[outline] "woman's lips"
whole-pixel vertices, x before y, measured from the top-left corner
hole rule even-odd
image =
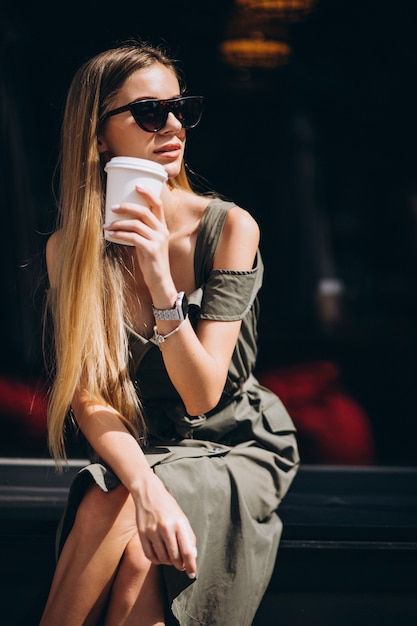
[[[181,145],[179,144],[167,144],[154,151],[155,153],[156,154],[162,156],[171,158],[175,158],[180,154],[181,150]]]

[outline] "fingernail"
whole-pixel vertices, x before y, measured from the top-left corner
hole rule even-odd
[[[111,210],[116,210],[120,209],[120,204],[115,204],[111,206]]]
[[[193,573],[189,573],[188,576],[191,579],[195,579],[196,577],[196,573],[192,572]]]

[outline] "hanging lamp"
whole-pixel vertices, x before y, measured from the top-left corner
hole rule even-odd
[[[291,47],[285,42],[266,38],[260,33],[254,33],[249,36],[225,40],[220,45],[220,50],[225,61],[230,65],[243,68],[259,68],[272,69],[278,67],[287,63],[291,52]]]
[[[295,21],[300,19],[312,11],[319,0],[235,0],[237,6],[243,9],[247,9],[253,12],[260,13],[267,17],[272,17],[283,20]]]

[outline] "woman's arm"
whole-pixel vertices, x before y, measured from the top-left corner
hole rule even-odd
[[[171,380],[179,393],[190,416],[204,413],[216,406],[224,388],[231,359],[241,326],[241,321],[220,321],[200,320],[195,334],[189,323],[162,344],[162,351],[165,365]],[[214,269],[243,271],[252,270],[259,242],[259,229],[255,221],[247,212],[238,207],[233,207],[228,214],[214,263]],[[169,330],[169,323],[157,321],[158,330],[163,334]]]
[[[99,456],[109,465],[132,496],[136,507],[138,531],[146,557],[156,564],[170,564],[180,570],[185,569],[190,578],[196,575],[196,539],[188,520],[176,502],[150,467],[142,450],[132,435],[127,431],[116,412],[109,406],[93,398],[84,391],[77,391],[74,397],[72,407],[82,432]]]
[[[224,387],[230,362],[240,329],[241,321],[218,321],[200,320],[195,333],[188,319],[178,330],[160,345],[168,375],[183,401],[187,411],[191,416],[207,412],[217,405]],[[125,214],[130,214],[132,219],[127,222],[114,222],[111,226],[117,234],[135,247],[139,263],[154,306],[159,309],[172,308],[181,285],[175,285],[171,272],[169,256],[169,235],[162,202],[143,189],[137,191],[148,201],[150,209],[133,205],[124,205],[119,210]],[[236,206],[228,212],[213,268],[246,271],[252,269],[259,241],[259,228],[254,219],[244,210]],[[157,326],[160,334],[165,335],[177,327],[179,322],[158,321]]]
[[[139,445],[123,424],[115,410],[100,399],[93,398],[86,391],[77,390],[72,401],[72,407],[80,428],[89,443],[103,461],[109,465],[133,498],[136,510],[138,531],[146,556],[155,564],[169,563],[179,569],[185,569],[190,578],[196,575],[196,540],[187,518],[149,466]],[[46,256],[49,280],[52,287],[56,286],[55,267],[55,260],[60,234],[56,233],[48,240]]]

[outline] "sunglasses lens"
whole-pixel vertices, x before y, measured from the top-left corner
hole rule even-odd
[[[201,118],[203,106],[203,97],[190,96],[169,101],[154,101],[148,100],[131,104],[131,111],[134,118],[138,125],[143,129],[149,132],[156,132],[162,129],[166,124],[169,112],[172,111],[185,129],[193,128],[197,125]]]
[[[189,129],[195,127],[199,122],[201,118],[202,112],[203,99],[198,97],[191,96],[179,99],[175,104],[174,113],[185,129]]]
[[[148,100],[147,102],[137,102],[132,107],[132,114],[136,121],[143,129],[153,133],[154,132],[161,129],[165,124],[169,113],[156,101],[154,102]]]
[[[168,112],[158,101],[145,101],[143,102],[139,102],[132,105],[131,110],[133,116],[136,122],[145,130],[149,132],[155,132],[161,129],[166,123]]]

